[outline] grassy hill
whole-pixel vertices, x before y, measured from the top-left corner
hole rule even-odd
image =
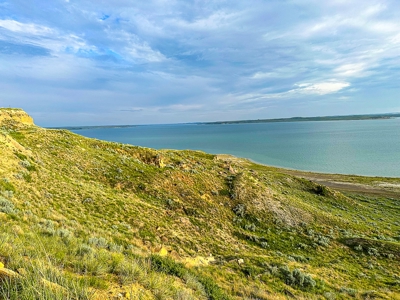
[[[303,178],[290,175],[284,170],[259,165],[227,155],[213,155],[195,151],[156,150],[86,138],[64,130],[53,130],[37,127],[25,112],[15,109],[0,109],[0,268],[0,299],[353,299],[400,299],[400,193],[369,193],[341,192]],[[373,178],[336,175],[344,181],[376,187],[385,185],[395,189],[400,185],[400,179]]]

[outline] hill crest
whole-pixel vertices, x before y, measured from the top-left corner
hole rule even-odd
[[[32,117],[23,110],[22,109],[14,108],[0,108],[0,126],[11,127],[31,126],[35,124]]]

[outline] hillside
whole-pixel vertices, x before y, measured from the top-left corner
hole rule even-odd
[[[15,109],[0,109],[0,217],[2,228],[0,235],[0,268],[0,299],[383,299],[400,299],[400,194],[397,189],[400,179],[339,176],[335,179],[367,186],[375,192],[347,190],[339,191],[279,169],[259,165],[227,155],[213,155],[195,151],[156,150],[86,138],[64,130],[38,128],[24,111]],[[374,186],[388,186],[388,192],[381,191]]]

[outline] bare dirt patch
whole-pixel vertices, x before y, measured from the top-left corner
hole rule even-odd
[[[346,175],[333,174],[311,173],[293,170],[281,170],[283,173],[299,177],[310,180],[316,183],[324,185],[342,192],[358,193],[376,196],[383,196],[387,197],[400,198],[400,178],[398,183],[392,183],[387,181],[392,181],[397,179],[388,178],[386,182],[385,178],[372,180],[369,182],[364,183],[355,182],[354,177]]]

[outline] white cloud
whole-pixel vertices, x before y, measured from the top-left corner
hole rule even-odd
[[[62,32],[63,31],[32,23],[23,23],[13,20],[0,20],[0,27],[12,32],[14,34],[5,34],[0,31],[0,39],[12,41],[18,43],[22,43],[39,46],[51,50],[53,54],[59,55],[66,52],[74,54],[80,54],[85,53],[92,54],[101,53],[97,46],[91,44],[82,37],[75,34]],[[142,41],[136,36],[123,31],[116,32],[108,29],[106,32],[111,38],[116,36],[126,46],[120,50],[127,60],[132,60],[135,62],[141,61],[158,62],[165,60],[163,54],[158,51],[153,50],[146,42]]]
[[[107,29],[105,31],[110,41],[115,43],[117,49],[119,49],[121,55],[128,61],[138,62],[139,61],[156,62],[160,62],[166,60],[166,58],[161,52],[154,49],[145,41],[135,34],[128,32],[124,30],[117,30]]]
[[[23,33],[33,35],[41,35],[39,36],[48,35],[54,33],[54,32],[51,28],[31,23],[23,23],[13,20],[0,20],[0,27],[2,27],[10,31],[19,33]]]
[[[378,21],[380,22],[372,22],[371,24],[367,24],[366,27],[368,29],[373,32],[380,33],[395,33],[399,32],[400,28],[400,23],[396,22],[382,21]]]
[[[339,76],[348,77],[354,77],[363,75],[363,71],[364,71],[366,67],[365,64],[361,63],[354,63],[352,64],[345,64],[338,67],[334,70]]]
[[[188,29],[201,30],[209,31],[218,29],[231,25],[239,17],[239,13],[226,13],[222,11],[218,11],[213,13],[206,17],[196,19],[191,22],[181,19],[173,19],[169,20],[169,23],[177,26],[182,28],[186,30]]]
[[[281,67],[275,68],[269,72],[257,72],[253,74],[250,78],[255,80],[270,79],[278,79],[291,78],[302,72],[306,71],[306,68],[298,65],[296,66]]]
[[[314,21],[310,24],[303,26],[299,32],[302,37],[312,37],[316,35],[324,35],[339,34],[340,31],[344,31],[350,29],[354,29],[375,34],[392,34],[400,31],[400,22],[397,20],[387,20],[384,18],[380,18],[380,14],[386,10],[386,6],[380,4],[367,6],[360,10],[341,11],[338,13],[324,16],[318,20]]]
[[[82,38],[74,34],[60,32],[59,30],[36,24],[32,23],[23,23],[13,20],[0,20],[0,27],[4,28],[13,33],[9,34],[0,31],[0,39],[20,44],[27,44],[42,47],[51,50],[53,54],[64,53],[67,48],[71,52],[77,52],[81,50],[89,51],[97,48],[87,44],[87,42]]]
[[[135,59],[142,60],[150,62],[160,62],[166,59],[164,55],[158,51],[153,50],[150,46],[145,43],[144,44],[132,43],[126,48],[127,53],[129,53],[132,58]]]
[[[270,93],[259,91],[259,92],[236,94],[229,94],[221,101],[219,103],[227,105],[237,105],[249,103],[259,103],[267,101],[279,101],[279,99],[295,99],[301,95],[312,95],[321,96],[336,93],[340,91],[345,88],[349,87],[351,84],[347,82],[334,80],[330,80],[330,81],[314,83],[301,83],[295,84],[295,88],[289,90],[284,92],[274,93]]]
[[[272,72],[258,72],[254,74],[251,77],[251,78],[256,79],[262,79],[269,78],[273,77],[274,73]]]
[[[313,83],[306,83],[296,84],[297,88],[294,89],[288,92],[289,93],[301,94],[320,95],[324,95],[328,94],[335,93],[345,88],[350,86],[350,83],[346,82],[332,81],[327,81],[329,82]]]
[[[400,44],[400,33],[399,33],[395,35],[394,35],[389,38],[388,42],[393,45],[397,45]]]
[[[363,11],[361,11],[361,14],[365,17],[371,17],[376,15],[382,12],[387,9],[387,6],[382,3],[376,3],[378,4],[374,4],[368,7]]]

